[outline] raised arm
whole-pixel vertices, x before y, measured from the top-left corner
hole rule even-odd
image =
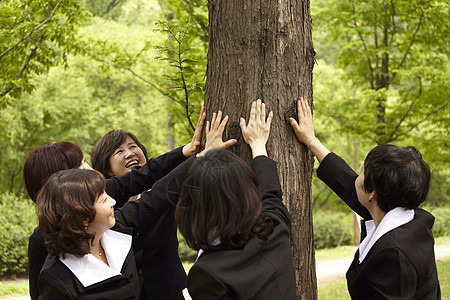
[[[181,148],[178,148],[150,160],[143,166],[133,168],[132,171],[120,176],[108,178],[106,184],[106,193],[117,201],[116,208],[122,207],[128,200],[130,196],[133,196],[141,193],[151,188],[154,183],[166,175],[177,166],[196,153],[200,150],[201,138],[205,117],[204,107],[202,106],[196,129],[191,142]]]
[[[204,121],[206,117],[204,106],[202,106],[201,109],[200,115],[198,121],[192,140],[190,143],[184,146],[182,151],[184,156],[188,158],[193,155],[200,152],[201,142],[202,131],[204,123]]]
[[[273,116],[273,112],[271,111],[266,120],[265,104],[259,99],[252,103],[248,126],[246,123],[245,119],[241,118],[240,121],[240,125],[245,142],[249,145],[252,151],[252,157],[254,158],[261,155],[267,156],[266,145],[270,132],[271,121]]]
[[[316,156],[320,163],[330,152],[319,140],[315,135],[313,122],[312,115],[310,107],[307,102],[302,97],[297,103],[298,122],[293,118],[289,118],[290,123],[295,133],[297,138],[301,143],[305,144],[312,153]]]
[[[334,191],[341,199],[345,201],[350,208],[366,219],[371,219],[370,214],[366,208],[360,204],[358,200],[354,183],[357,175],[341,158],[334,154],[329,155],[330,151],[323,145],[315,135],[311,109],[307,102],[302,98],[297,102],[298,116],[298,122],[293,118],[289,119],[298,140],[306,145],[311,152],[316,156],[320,164],[317,173],[318,177]]]

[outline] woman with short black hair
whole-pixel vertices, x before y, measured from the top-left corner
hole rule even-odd
[[[354,259],[346,274],[349,293],[352,299],[440,299],[441,297],[434,253],[434,238],[431,230],[435,217],[418,206],[425,200],[428,193],[430,177],[429,169],[419,152],[413,147],[400,147],[392,145],[378,145],[368,153],[359,176],[339,157],[327,149],[315,135],[311,110],[307,102],[302,99],[297,103],[298,121],[290,117],[290,122],[299,141],[307,146],[310,151],[315,155],[320,163],[317,174],[348,206],[364,219],[365,229],[362,233],[362,240]]]

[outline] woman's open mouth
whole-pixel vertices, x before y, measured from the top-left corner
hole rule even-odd
[[[139,165],[139,160],[137,159],[133,159],[129,161],[128,161],[125,166],[125,167],[130,169],[134,167]]]

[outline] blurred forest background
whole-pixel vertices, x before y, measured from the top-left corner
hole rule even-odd
[[[23,164],[29,153],[38,146],[63,140],[72,142],[81,147],[88,162],[95,144],[109,130],[121,128],[132,131],[146,147],[150,156],[156,156],[190,141],[203,100],[208,44],[208,0],[9,0],[0,2],[0,211],[0,277],[25,275],[27,239],[37,224],[33,203],[26,194],[22,177]],[[314,47],[316,52],[316,64],[314,68],[314,113],[316,132],[324,144],[341,156],[355,169],[359,169],[366,153],[377,144],[390,143],[402,146],[412,145],[420,150],[432,170],[432,182],[426,206],[436,216],[435,235],[450,235],[449,132],[450,125],[449,68],[449,5],[448,1],[406,0],[311,0],[311,9]],[[353,216],[332,191],[313,176],[314,231],[316,248],[352,243]],[[187,260],[192,254],[183,244],[180,249]]]

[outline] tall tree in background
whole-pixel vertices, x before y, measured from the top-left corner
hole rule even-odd
[[[315,105],[321,124],[316,122],[319,134],[327,134],[330,138],[329,144],[335,144],[350,163],[352,150],[341,147],[352,144],[351,140],[357,137],[360,164],[368,150],[377,144],[392,143],[403,146],[414,145],[420,150],[432,171],[431,185],[428,204],[432,201],[432,205],[444,205],[450,201],[446,187],[449,187],[450,127],[450,100],[448,86],[450,85],[449,34],[450,5],[448,1],[396,0],[317,0],[312,2],[312,9],[315,48],[317,52],[318,66],[315,70],[321,69],[322,73],[315,73]],[[350,141],[342,141],[340,146],[336,141],[347,135]]]
[[[296,101],[302,96],[309,100],[312,100],[312,73],[314,58],[314,52],[312,43],[309,1],[282,0],[277,2],[265,1],[209,0],[209,42],[207,76],[205,97],[206,111],[210,113],[220,110],[231,117],[226,134],[228,138],[238,138],[239,142],[233,150],[245,159],[250,160],[250,150],[240,137],[239,117],[248,118],[250,103],[258,98],[262,99],[268,110],[273,110],[274,116],[268,147],[269,156],[277,161],[284,201],[292,216],[292,229],[291,240],[297,276],[297,292],[300,299],[316,299],[317,294],[312,225],[311,190],[311,178],[313,163],[311,154],[297,142],[287,119],[296,115]]]
[[[327,108],[328,114],[340,123],[345,131],[359,136],[362,141],[378,144],[400,142],[414,135],[416,131],[429,132],[428,138],[438,140],[444,136],[448,137],[448,123],[444,119],[450,103],[448,91],[449,77],[448,37],[449,33],[449,1],[397,0],[376,0],[372,1],[354,0],[318,0],[313,5],[316,36],[318,40],[327,41],[331,50],[326,55],[318,51],[318,58],[327,56],[328,61],[344,68],[347,76],[353,81],[354,88],[343,95],[341,105],[330,102]],[[448,149],[448,141],[442,141],[443,150]]]

